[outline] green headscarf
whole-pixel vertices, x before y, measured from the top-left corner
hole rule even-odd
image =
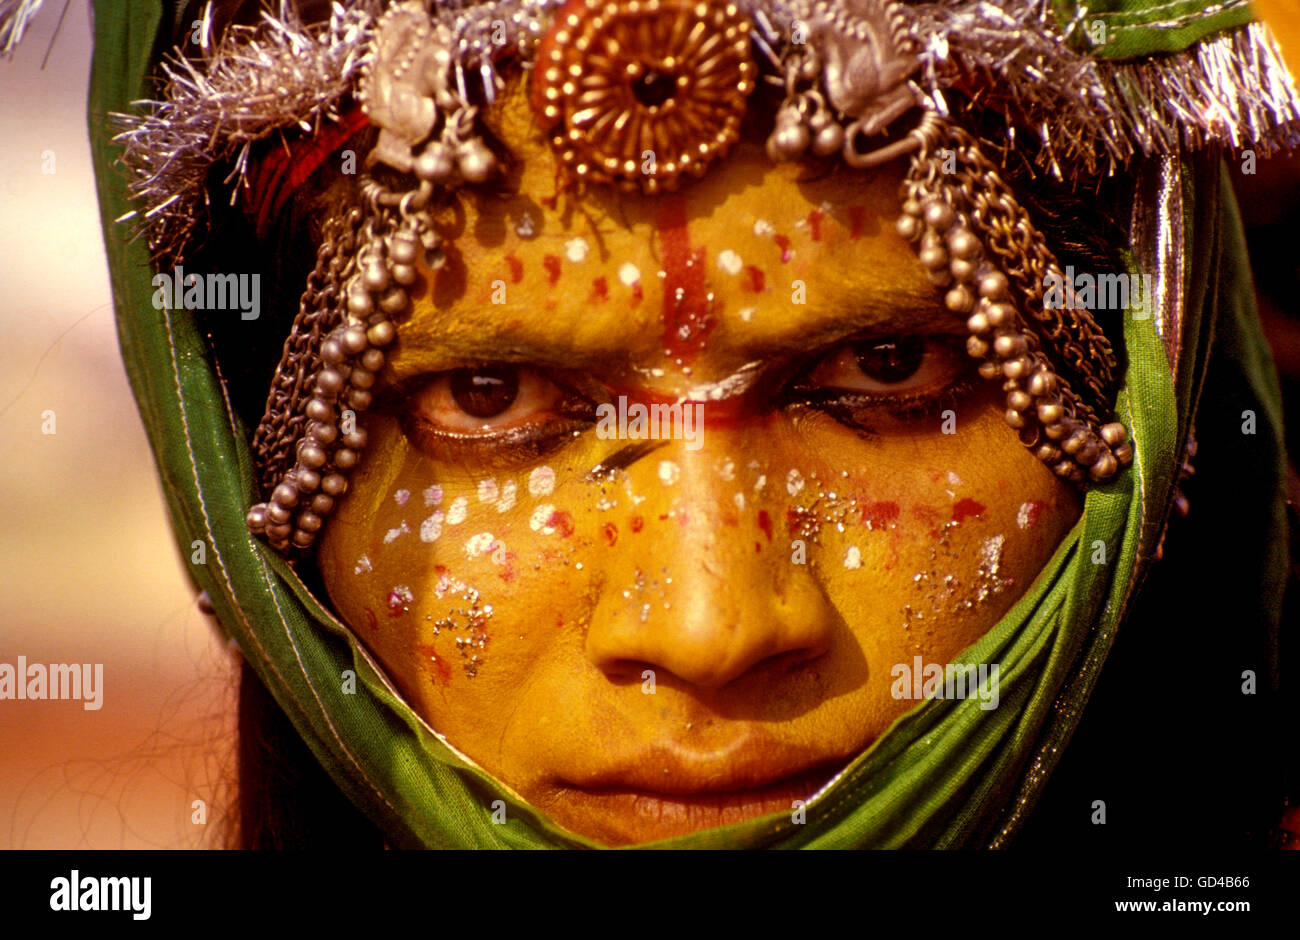
[[[1181,201],[1185,260],[1182,323],[1158,332],[1155,319],[1124,316],[1125,373],[1116,415],[1131,431],[1136,459],[1110,483],[1089,490],[1082,517],[1019,603],[956,661],[1000,664],[1000,707],[984,711],[978,698],[925,701],[903,716],[808,806],[803,823],[781,814],[658,843],[652,847],[943,847],[1003,844],[1032,807],[1080,717],[1117,630],[1130,610],[1165,527],[1184,450],[1211,356],[1226,362],[1237,392],[1230,405],[1256,411],[1254,486],[1234,495],[1259,542],[1271,547],[1260,571],[1257,600],[1275,631],[1286,567],[1280,404],[1272,365],[1255,316],[1243,240],[1231,195],[1216,160],[1186,157],[1169,163]],[[187,554],[196,539],[207,544],[206,563],[189,568],[257,674],[342,791],[400,847],[538,848],[594,846],[591,841],[564,831],[446,744],[398,695],[348,628],[312,595],[292,568],[246,530],[245,512],[257,500],[247,432],[230,405],[206,344],[187,313],[153,308],[149,253],[112,221],[130,209],[106,118],[142,96],[166,35],[159,0],[97,2],[90,126],[123,357],[157,461],[178,542]],[[1071,0],[1055,0],[1061,23],[1102,15],[1115,27],[1099,56],[1138,56],[1185,48],[1208,34],[1249,20],[1246,3],[1179,2],[1172,28],[1169,4],[1123,0],[1093,1],[1082,13]],[[1183,337],[1173,368],[1165,348],[1170,328]],[[1201,422],[1239,419],[1213,413],[1218,402],[1200,402]],[[497,799],[507,806],[504,824],[492,821]]]

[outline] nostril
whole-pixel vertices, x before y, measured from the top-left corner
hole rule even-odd
[[[653,682],[665,675],[667,670],[644,661],[624,658],[612,660],[600,667],[609,681],[616,685],[628,685],[639,683]]]

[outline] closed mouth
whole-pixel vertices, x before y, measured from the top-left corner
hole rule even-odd
[[[794,813],[843,768],[842,762],[820,764],[755,786],[698,788],[680,782],[660,787],[607,785],[592,787],[568,784],[565,788],[589,809],[637,820],[643,825],[651,825],[664,838],[732,824],[775,813]]]

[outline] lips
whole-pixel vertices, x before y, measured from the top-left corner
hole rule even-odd
[[[825,761],[790,772],[770,769],[773,762],[768,758],[766,772],[742,763],[712,774],[706,766],[692,768],[677,761],[667,766],[649,760],[635,767],[600,775],[600,784],[590,781],[583,784],[565,783],[562,803],[604,816],[608,824],[619,819],[629,821],[620,841],[640,841],[652,829],[655,838],[667,838],[705,829],[737,823],[763,815],[793,812],[796,801],[806,801],[846,765],[844,760]]]

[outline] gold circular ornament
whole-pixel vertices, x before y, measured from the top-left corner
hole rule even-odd
[[[676,0],[635,0],[619,3],[602,0],[573,0],[561,9],[539,49],[533,76],[533,106],[570,178],[614,184],[650,194],[674,188],[685,173],[698,177],[738,139],[748,96],[753,91],[758,70],[750,52],[750,22],[734,4]]]

